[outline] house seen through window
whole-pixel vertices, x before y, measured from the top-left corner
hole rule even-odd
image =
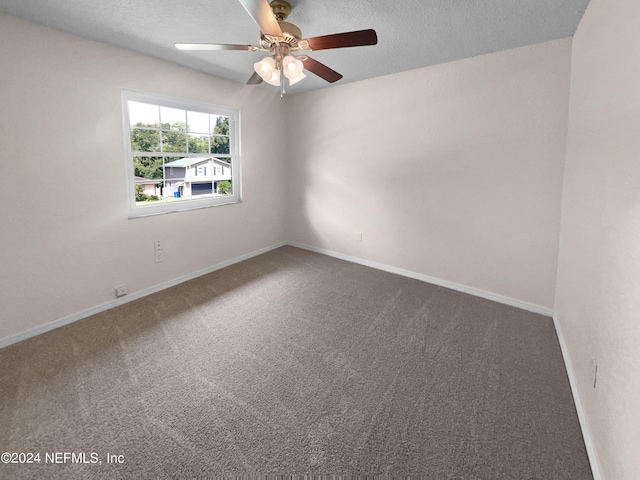
[[[238,202],[240,198],[238,118],[238,111],[229,108],[133,91],[123,91],[123,110],[127,159],[129,218]]]

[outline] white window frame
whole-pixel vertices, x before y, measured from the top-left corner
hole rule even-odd
[[[238,203],[242,201],[241,192],[240,127],[240,112],[236,109],[145,92],[122,89],[122,105],[127,186],[127,199],[128,215],[130,219],[162,214]],[[194,158],[229,158],[231,163],[232,185],[232,193],[224,196],[203,198],[192,198],[177,202],[163,202],[142,206],[136,205],[135,197],[134,166],[133,158],[141,152],[133,152],[131,148],[131,136],[128,101],[144,103],[161,106],[224,116],[229,118],[229,154],[193,153],[184,152],[176,153],[169,153],[157,152],[159,156],[180,158],[186,156]]]

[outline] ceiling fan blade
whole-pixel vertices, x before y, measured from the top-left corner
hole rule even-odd
[[[175,47],[180,50],[187,50],[191,51],[204,50],[210,51],[227,50],[243,50],[245,51],[250,50],[251,46],[247,45],[220,44],[201,43],[176,43]]]
[[[303,62],[305,68],[316,75],[322,78],[328,82],[333,83],[339,80],[343,77],[342,75],[323,64],[317,61],[310,57],[306,56],[300,58]]]
[[[279,24],[268,1],[269,0],[239,0],[240,2],[250,15],[263,33],[274,36],[283,36],[283,34]]]
[[[376,45],[377,43],[377,35],[374,29],[363,30],[329,35],[315,37],[306,39],[312,51],[318,50],[359,46]]]
[[[254,72],[253,74],[247,82],[247,85],[254,85],[259,84],[263,82],[263,80],[257,72]]]

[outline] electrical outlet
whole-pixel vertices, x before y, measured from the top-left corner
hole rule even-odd
[[[592,364],[593,384],[593,388],[595,389],[597,385],[597,375],[598,367],[597,363],[595,359],[592,359]]]
[[[160,251],[162,249],[161,242],[160,240],[156,240],[155,242],[154,240],[154,251]]]
[[[362,232],[358,232],[357,237],[358,242],[362,243],[363,241],[363,234]]]
[[[126,285],[124,285],[116,287],[115,291],[116,297],[121,297],[128,294],[128,289]]]
[[[155,262],[158,263],[163,261],[164,259],[162,250],[157,250],[155,253]]]

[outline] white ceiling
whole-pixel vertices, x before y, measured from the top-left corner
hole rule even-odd
[[[290,0],[293,9],[288,21],[300,26],[304,38],[369,28],[377,30],[379,45],[313,52],[309,55],[344,75],[337,85],[566,37],[573,35],[589,2],[584,0],[344,0],[340,2],[327,0]],[[157,57],[245,84],[253,72],[253,63],[264,57],[266,53],[239,51],[186,52],[175,49],[174,42],[206,43],[259,44],[259,29],[238,0],[0,0],[0,11],[49,27]],[[327,87],[331,85],[309,73],[307,78],[289,89],[289,94]],[[260,88],[277,89],[263,84]]]

